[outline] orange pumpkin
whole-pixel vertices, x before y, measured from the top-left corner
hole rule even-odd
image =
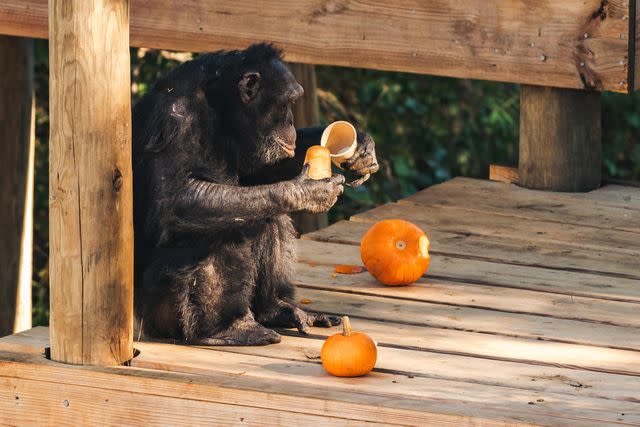
[[[345,377],[355,377],[364,375],[371,371],[374,367],[377,359],[377,348],[375,342],[365,333],[352,331],[349,318],[345,315],[342,319],[343,331],[341,334],[335,334],[326,339],[322,347],[321,354],[321,358],[324,369],[334,376]]]
[[[394,286],[404,285],[417,281],[426,271],[430,262],[429,249],[430,243],[425,233],[417,226],[409,222],[401,220],[383,220],[372,226],[366,233],[361,242],[361,257],[363,262],[370,274],[385,285]]]
[[[317,180],[331,177],[331,154],[328,148],[317,145],[309,148],[306,153],[305,157],[304,164],[309,164],[308,176],[312,179]]]

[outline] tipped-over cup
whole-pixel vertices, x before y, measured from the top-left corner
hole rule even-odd
[[[330,124],[324,131],[321,137],[321,146],[329,149],[331,156],[331,160],[337,167],[341,168],[342,163],[353,156],[357,147],[357,133],[355,127],[350,123],[346,121],[337,121]]]

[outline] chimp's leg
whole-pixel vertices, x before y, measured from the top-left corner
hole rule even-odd
[[[258,261],[258,278],[254,295],[252,306],[257,321],[266,326],[271,327],[296,328],[303,333],[307,333],[309,326],[331,327],[340,323],[340,318],[333,316],[327,316],[323,314],[309,313],[299,308],[294,298],[293,271],[296,262],[295,251],[295,232],[289,215],[281,215],[270,220],[260,238],[256,239],[255,256]]]
[[[256,322],[250,309],[257,273],[256,265],[252,260],[252,242],[247,241],[240,243],[216,242],[216,251],[209,250],[203,251],[210,254],[200,259],[196,255],[177,263],[177,258],[169,256],[159,258],[149,266],[144,278],[144,304],[141,315],[144,332],[151,336],[180,339],[190,343],[210,345],[264,345],[281,341],[279,335]],[[179,256],[180,250],[184,255],[185,249],[181,248],[173,256]]]

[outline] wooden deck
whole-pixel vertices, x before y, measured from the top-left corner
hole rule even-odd
[[[141,352],[131,367],[109,368],[79,367],[52,363],[41,356],[48,343],[48,330],[41,327],[0,340],[0,424],[75,424],[79,419],[91,424],[358,425],[369,423],[424,426],[491,425],[640,425],[640,187],[609,186],[587,194],[564,194],[529,191],[507,184],[459,178],[427,189],[395,204],[385,205],[305,236],[299,241],[298,294],[311,310],[350,315],[355,329],[366,331],[380,343],[376,370],[364,378],[340,379],[323,372],[318,356],[324,337],[337,331],[315,328],[307,338],[286,330],[281,344],[255,348],[204,348],[149,342],[134,343]],[[431,239],[432,263],[427,275],[411,287],[389,288],[379,285],[366,272],[355,275],[333,275],[334,264],[360,263],[358,241],[372,223],[385,218],[404,218],[423,227]]]

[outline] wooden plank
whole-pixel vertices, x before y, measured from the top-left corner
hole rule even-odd
[[[640,209],[640,189],[633,186],[610,185],[584,195],[585,199],[590,201],[609,202],[614,204],[623,206],[630,209],[636,210]],[[636,219],[640,216],[637,211],[633,211],[628,214]]]
[[[157,343],[136,342],[136,347],[141,351],[130,369],[117,368],[113,369],[93,367],[83,369],[88,376],[99,375],[106,379],[101,388],[136,392],[222,403],[259,408],[266,408],[340,418],[356,419],[365,422],[401,423],[405,425],[419,425],[428,418],[415,409],[422,409],[410,395],[408,400],[398,401],[399,394],[382,396],[367,392],[365,388],[344,387],[335,389],[331,383],[311,383],[294,375],[286,379],[274,369],[270,369],[270,373],[279,375],[279,381],[275,382],[263,375],[253,379],[252,365],[269,369],[269,363],[277,362],[282,359],[260,360],[256,363],[256,358],[238,356],[231,353],[213,353],[196,347]],[[34,364],[33,357],[48,343],[47,328],[35,328],[24,333],[0,339],[0,371],[3,355],[28,364]],[[165,387],[158,390],[148,387],[138,390],[123,383],[128,375],[164,380],[177,386],[173,389]],[[206,369],[199,372],[180,369],[181,363],[174,359],[186,356],[187,367],[192,362],[198,363],[204,358],[218,366],[214,369]],[[81,379],[61,377],[48,373],[43,380],[56,384],[93,385]],[[200,386],[215,390],[212,394],[200,397],[193,389]],[[368,405],[380,405],[380,414],[372,415]],[[44,364],[54,368],[64,366],[44,361]],[[175,372],[192,374],[197,373],[207,375],[176,375]],[[335,393],[327,395],[327,388],[334,388]],[[187,388],[181,386],[180,381],[192,385]],[[323,408],[327,402],[331,400],[331,408]],[[43,364],[42,360],[35,360],[36,365]],[[8,378],[16,377],[9,371]]]
[[[451,330],[388,323],[358,318],[353,320],[359,330],[365,331],[377,340],[384,352],[390,352],[384,364],[377,367],[389,371],[397,371],[394,375],[416,374],[421,377],[436,378],[490,385],[498,385],[530,390],[570,394],[576,392],[591,397],[637,402],[636,390],[640,385],[640,377],[625,365],[625,361],[637,361],[637,354],[613,349],[596,349],[591,347],[494,336]],[[217,369],[240,376],[261,365],[271,374],[284,373],[268,367],[274,360],[252,360],[247,357],[230,358],[216,353],[203,354],[194,348],[155,343],[136,342],[135,346],[143,353],[134,362],[134,366],[174,371],[176,366],[204,359]],[[316,361],[320,343],[310,342],[309,338],[316,340],[335,333],[336,329],[312,328],[310,337],[299,337],[294,331],[281,331],[294,336],[284,336],[282,344],[265,348],[214,348],[221,352],[308,362]],[[6,351],[17,352],[38,352],[49,343],[45,328],[35,328],[29,331],[0,339],[0,347]],[[394,354],[406,355],[394,349],[418,351],[424,353],[417,356],[427,368],[416,373],[413,364],[406,366],[394,365]],[[369,383],[362,389],[370,393],[420,396],[419,390],[402,388],[391,390]],[[612,372],[631,373],[635,376],[611,375]],[[164,366],[152,365],[164,360]],[[297,376],[300,372],[288,372]],[[335,386],[330,382],[326,387]]]
[[[479,0],[427,2],[408,0],[392,4],[378,0],[328,2],[320,4],[314,0],[301,0],[293,10],[289,2],[278,0],[262,1],[260,5],[248,0],[217,2],[194,0],[179,2],[160,0],[132,0],[131,42],[134,46],[187,51],[206,51],[222,48],[239,48],[260,40],[274,42],[286,49],[288,61],[370,68],[581,89],[592,86],[595,90],[628,91],[628,71],[635,57],[629,58],[629,5],[627,0],[569,0],[561,2],[523,2],[511,0]],[[0,32],[23,36],[46,37],[46,0],[4,0],[0,6]]]
[[[604,194],[610,186],[583,195],[550,193],[523,189],[517,186],[481,180],[458,177],[445,183],[435,185],[397,202],[402,203],[414,203],[426,206],[451,206],[476,212],[482,212],[492,215],[503,215],[526,219],[541,220],[601,229],[640,232],[640,216],[623,206],[614,206],[594,200],[586,199],[596,194]],[[627,195],[630,201],[632,193],[618,198],[621,203]],[[638,191],[638,202],[640,207],[640,191]]]
[[[569,398],[580,396],[635,403],[639,403],[637,392],[639,378],[635,376],[619,375],[610,373],[568,369],[561,364],[557,366],[546,366],[511,362],[429,351],[423,351],[379,344],[375,374],[389,374],[403,376],[405,381],[396,381],[402,385],[406,385],[406,379],[426,378],[433,381],[440,380],[461,382],[470,386],[479,385],[490,388],[493,386],[508,387],[514,390],[528,390],[541,393],[559,393]],[[326,329],[313,328],[314,335],[306,337],[292,336],[283,337],[283,342],[276,346],[254,347],[212,347],[204,349],[210,352],[238,354],[271,358],[271,365],[277,363],[272,359],[296,362],[312,362],[319,363],[317,356],[328,333]],[[418,384],[413,384],[412,390],[392,390],[387,381],[387,393],[400,393],[406,396],[421,396],[423,391]],[[257,363],[252,363],[239,359],[239,363],[227,362],[235,368],[236,373],[245,372]],[[375,383],[371,382],[364,386],[369,392],[380,393],[386,390],[377,388]],[[361,331],[371,324],[357,318],[354,322]],[[174,355],[164,369],[170,370],[170,366],[179,365],[178,357]],[[477,398],[490,404],[481,388]],[[213,364],[217,361],[214,355],[204,356]],[[217,356],[219,365],[224,367],[223,356]],[[199,357],[191,354],[187,360],[194,361]],[[145,359],[140,359],[137,363],[142,367]],[[376,339],[377,329],[371,332]],[[283,368],[292,366],[284,364]]]
[[[50,181],[50,266],[52,359],[69,363],[118,365],[132,358],[133,278],[133,243],[131,145],[130,68],[128,27],[129,5],[127,0],[100,0],[89,2],[81,0],[50,0]]]
[[[626,256],[640,257],[640,235],[634,232],[596,228],[556,222],[530,219],[525,221],[510,216],[498,215],[491,213],[479,217],[477,212],[450,206],[431,206],[426,210],[423,205],[407,203],[389,203],[353,216],[351,221],[373,223],[382,219],[397,218],[413,222],[426,229],[436,229],[441,232],[468,234],[483,236],[502,237],[511,240],[519,240],[523,248],[533,243],[545,244],[556,244],[578,249],[610,253],[603,259],[614,262]]]
[[[514,313],[523,313],[572,320],[576,320],[622,326],[640,327],[639,303],[614,301],[591,298],[486,285],[462,283],[442,278],[432,278],[429,274],[409,286],[397,287],[390,287],[382,285],[365,271],[359,274],[334,274],[334,265],[318,265],[313,263],[303,262],[297,264],[295,279],[297,285],[308,288],[329,290],[366,295],[386,297],[401,300],[420,301],[474,308],[483,308]]]
[[[522,187],[550,191],[583,192],[598,188],[601,184],[602,152],[601,95],[596,92],[589,92],[558,88],[521,85],[520,90],[519,161],[518,167],[519,183]],[[592,76],[587,72],[581,74],[587,86],[592,86]]]
[[[493,181],[518,184],[519,179],[519,174],[517,168],[502,165],[492,164],[490,166],[489,179]]]
[[[362,421],[285,411],[200,401],[196,399],[176,398],[155,395],[149,392],[126,392],[115,390],[107,390],[97,387],[60,384],[53,384],[37,380],[5,378],[0,377],[0,398],[5,402],[16,402],[13,406],[5,403],[0,418],[0,422],[9,425],[38,425],[45,420],[53,425],[75,425],[80,420],[84,420],[92,425],[104,426],[117,425],[190,425],[202,426],[239,424],[253,426],[281,426],[290,423],[302,423],[299,425],[359,425]],[[371,420],[371,424],[382,425]]]
[[[351,389],[386,395],[388,399],[399,396],[426,399],[449,397],[460,387],[468,387],[464,396],[455,396],[462,402],[484,403],[490,408],[496,404],[494,393],[512,392],[514,401],[540,403],[545,402],[553,407],[555,398],[572,406],[584,397],[582,390],[587,383],[576,383],[566,375],[575,373],[553,367],[548,372],[538,367],[533,369],[530,377],[522,377],[522,370],[516,374],[507,368],[508,374],[480,375],[487,383],[466,382],[467,378],[461,378],[461,383],[444,380],[438,376],[463,377],[461,371],[472,374],[471,366],[463,364],[468,361],[476,370],[500,370],[504,364],[495,366],[490,362],[473,359],[450,361],[439,355],[389,348],[379,347],[379,366],[374,373],[363,379],[367,383],[360,385],[356,381],[340,382]],[[320,351],[323,340],[285,337],[282,345],[248,348],[206,348],[203,353],[197,355],[190,351],[181,357],[173,353],[174,349],[161,351],[156,347],[154,353],[148,349],[144,352],[149,356],[145,361],[145,356],[136,362],[141,366],[181,370],[188,364],[191,372],[205,373],[210,370],[216,370],[225,364],[241,375],[264,376],[275,381],[284,374],[293,374],[309,385],[315,383],[332,390],[336,383],[320,367],[317,358],[314,366],[309,363],[309,355]],[[627,376],[620,381],[612,375],[587,373],[599,377],[602,384],[612,381],[621,385],[629,394],[618,401],[625,405],[633,392],[630,386],[639,383],[635,377],[626,385]],[[524,391],[504,384],[518,382],[529,388],[534,386],[538,390]],[[502,400],[499,405],[510,412],[516,409]],[[444,395],[434,396],[433,386],[439,386]],[[557,406],[547,412],[557,416],[562,409]],[[494,386],[498,384],[505,389],[501,392]],[[577,415],[572,409],[565,416]],[[535,401],[531,396],[531,391],[537,394]],[[396,367],[411,368],[399,371]],[[563,391],[557,394],[550,389]],[[257,356],[264,353],[268,358]],[[607,399],[618,400],[607,395]],[[630,410],[637,405],[629,405]],[[631,396],[631,402],[637,401]],[[574,387],[579,384],[583,387]]]
[[[304,419],[304,414],[324,417],[324,425],[355,420],[357,424],[383,422],[389,425],[456,426],[463,422],[469,426],[560,425],[564,426],[583,425],[596,426],[605,421],[617,423],[618,416],[599,399],[569,403],[572,407],[554,417],[547,414],[545,408],[532,408],[525,402],[540,399],[541,394],[536,392],[521,392],[516,395],[509,393],[509,412],[496,408],[497,397],[509,388],[495,387],[488,391],[495,399],[493,408],[482,404],[453,400],[453,396],[464,394],[466,389],[454,382],[429,380],[431,391],[423,398],[378,396],[358,390],[343,391],[335,388],[327,395],[327,386],[317,387],[286,380],[268,381],[241,373],[228,374],[213,370],[197,374],[133,368],[124,370],[92,368],[77,370],[67,365],[46,364],[41,358],[13,353],[0,353],[0,409],[0,420],[5,416],[10,420],[51,419],[50,406],[70,408],[73,401],[79,409],[73,419],[95,419],[111,425],[109,420],[128,415],[143,403],[143,398],[151,394],[152,400],[147,406],[149,410],[159,411],[165,397],[178,397],[190,414],[185,414],[177,407],[177,415],[196,422],[201,418],[192,418],[192,401],[227,405],[232,405],[242,412],[257,414],[271,413],[270,408],[279,411],[285,418],[275,418],[276,425],[284,425],[290,414],[295,418]],[[22,397],[15,393],[5,392],[26,381],[38,382],[38,389]],[[110,398],[102,399],[103,394],[128,393],[128,405],[109,407]],[[223,424],[245,422],[238,417],[231,418],[228,412],[222,411]],[[390,386],[390,378],[385,375],[374,374],[366,377]],[[84,394],[73,399],[63,399],[69,392],[81,387]],[[20,406],[20,400],[51,400],[36,405]],[[143,413],[142,424],[154,419],[154,415]],[[391,404],[415,409],[392,409]],[[197,408],[209,414],[208,405]],[[350,380],[328,378],[323,382]],[[56,394],[47,393],[54,387],[59,387]],[[550,398],[559,403],[564,396]],[[621,407],[625,409],[627,404],[621,402]]]
[[[431,242],[430,253],[443,256],[489,261],[506,264],[550,268],[562,271],[582,272],[635,280],[640,279],[640,271],[637,267],[637,256],[582,249],[566,245],[548,243],[526,244],[521,240],[502,237],[485,236],[462,232],[458,233],[443,232],[431,227],[426,227],[422,224]],[[371,224],[348,221],[341,221],[322,230],[304,235],[303,239],[358,245]]]
[[[405,300],[393,300],[381,297],[355,294],[350,294],[347,299],[337,297],[335,292],[311,289],[300,289],[299,296],[312,300],[324,312],[339,315],[347,315],[401,324],[447,328],[465,331],[559,342],[581,344],[627,350],[640,351],[640,329],[562,319],[518,313],[517,314],[492,310]]]
[[[13,37],[0,36],[0,108],[0,159],[3,159],[4,166],[0,176],[0,271],[0,336],[9,334],[31,328],[32,245],[33,235],[33,190],[35,135],[35,103],[33,93],[33,45],[31,40]]]
[[[630,279],[602,276],[593,274],[570,272],[537,267],[510,265],[486,261],[451,257],[432,254],[431,261],[426,277],[432,280],[438,279],[453,280],[460,282],[553,293],[557,294],[640,303],[640,290],[637,279]],[[298,256],[301,261],[313,264],[325,264],[333,266],[337,263],[361,265],[360,247],[349,244],[339,244],[308,240],[298,240],[297,245]]]
[[[35,366],[23,364],[17,369],[15,362],[0,363],[0,377],[6,374],[8,363],[13,365],[8,377],[70,384],[97,385],[105,389],[151,391],[158,395],[178,396],[190,399],[197,395],[198,400],[240,404],[250,401],[253,407],[283,408],[313,414],[326,412],[328,416],[338,413],[345,417],[370,417],[383,422],[390,420],[403,424],[420,425],[456,425],[462,420],[442,415],[451,410],[472,425],[484,425],[482,417],[548,425],[601,425],[594,421],[632,423],[636,418],[637,399],[632,398],[635,389],[629,388],[632,397],[622,395],[627,385],[632,386],[637,379],[596,373],[567,373],[571,376],[555,375],[565,369],[537,367],[528,374],[514,375],[508,365],[526,367],[518,364],[504,364],[508,371],[492,370],[493,362],[476,360],[484,365],[475,369],[481,371],[479,383],[444,380],[438,377],[442,373],[459,374],[457,366],[468,373],[472,369],[459,358],[381,347],[379,361],[418,368],[427,374],[410,375],[384,368],[363,378],[341,379],[327,375],[316,360],[309,359],[308,354],[319,350],[323,340],[285,337],[282,344],[257,347],[198,348],[152,343],[136,343],[142,352],[133,365],[150,368],[156,371],[134,369],[77,368],[52,364],[40,370],[41,358]],[[498,386],[504,379],[524,385],[525,389]],[[591,397],[593,391],[597,394],[610,389],[615,396],[599,399]],[[328,401],[322,404],[309,402],[309,396],[321,392],[315,397]],[[179,383],[181,378],[190,383],[189,392]],[[590,383],[575,384],[576,378],[588,378]],[[407,363],[413,355],[428,357]],[[269,398],[261,397],[255,390],[268,394]],[[147,385],[139,387],[139,379],[144,379]],[[393,410],[392,405],[407,408]],[[436,408],[443,412],[430,414]],[[213,386],[226,391],[216,392]],[[97,369],[109,373],[103,376]],[[476,359],[464,358],[469,363]]]
[[[545,370],[546,375],[580,378],[577,383],[568,384],[564,382],[552,390],[560,392],[572,391],[569,387],[580,388],[579,384],[605,384],[616,383],[618,393],[598,391],[591,396],[628,400],[634,396],[633,387],[640,385],[639,357],[638,352],[580,345],[468,332],[441,328],[399,324],[354,317],[352,321],[357,327],[374,337],[380,347],[418,351],[428,353],[426,362],[428,367],[418,373],[433,375],[443,375],[447,378],[473,382],[482,381],[490,383],[490,378],[495,378],[494,369],[505,373],[501,384],[521,388],[541,387],[539,383],[531,384],[529,380]],[[452,373],[447,377],[443,366],[439,369],[430,368],[436,362],[441,363],[444,359],[451,360]],[[337,331],[314,327],[311,332],[315,338],[327,337]],[[485,374],[476,374],[472,369],[482,370],[483,363],[486,368],[493,367]],[[414,372],[416,368],[396,366],[395,370]],[[311,303],[310,309],[322,311],[322,305]],[[564,370],[548,372],[547,367]],[[465,372],[466,378],[459,373]]]

